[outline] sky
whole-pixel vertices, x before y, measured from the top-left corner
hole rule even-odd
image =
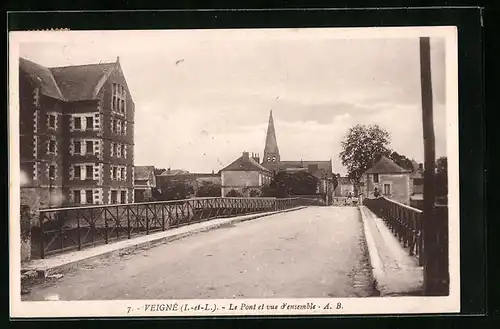
[[[65,32],[65,36],[47,41],[20,44],[20,56],[49,67],[116,61],[118,55],[135,105],[135,164],[200,172],[218,171],[236,159],[245,151],[263,154],[269,111],[272,109],[281,160],[332,160],[334,173],[347,173],[340,162],[341,142],[350,127],[356,124],[378,124],[391,134],[391,148],[419,162],[423,161],[419,55],[419,39],[414,37],[384,38],[341,38],[327,30],[317,34],[313,29],[278,29],[274,30],[205,30]],[[436,156],[446,155],[445,124],[445,41],[437,37],[431,39],[431,53]]]

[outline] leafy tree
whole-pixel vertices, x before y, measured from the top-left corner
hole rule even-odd
[[[332,178],[333,184],[333,189],[335,190],[338,185],[338,177],[340,177],[340,174],[334,174]]]
[[[153,196],[155,200],[160,201],[177,200],[186,199],[190,197],[194,194],[194,190],[192,186],[184,181],[176,180],[169,180],[160,185],[157,189],[153,191]]]
[[[435,187],[436,198],[447,202],[448,188],[447,162],[447,157],[439,157],[436,162]]]
[[[232,189],[225,195],[228,197],[241,197],[243,196],[242,193],[234,189]]]
[[[370,168],[381,155],[389,156],[391,152],[387,147],[390,141],[390,135],[386,130],[376,125],[359,125],[359,124],[350,128],[347,134],[341,144],[342,150],[340,153],[341,164],[346,167],[348,172],[348,177],[358,182],[364,172]]]
[[[389,158],[395,162],[398,165],[404,169],[408,170],[413,171],[413,164],[411,160],[405,156],[396,152],[397,151],[394,151],[390,153]]]
[[[221,195],[221,186],[220,184],[216,184],[212,182],[207,181],[203,181],[205,182],[202,182],[197,191],[196,196],[199,197],[220,197]]]
[[[261,188],[261,194],[262,196],[283,198],[292,195],[311,195],[316,194],[316,191],[318,183],[318,178],[308,172],[299,172],[291,173],[284,171],[279,171],[273,178],[270,184],[266,185]]]

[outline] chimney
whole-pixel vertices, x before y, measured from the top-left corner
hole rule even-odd
[[[258,163],[260,163],[260,158],[258,153],[252,153],[252,158]]]
[[[243,160],[248,160],[249,158],[249,152],[243,152],[242,157]]]
[[[119,63],[119,59],[120,59],[118,55],[117,58],[116,63]]]

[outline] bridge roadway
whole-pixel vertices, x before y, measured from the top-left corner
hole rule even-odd
[[[28,295],[23,296],[23,300],[88,300],[143,299],[269,298],[337,297],[363,297],[372,295],[372,281],[359,211],[356,207],[309,207],[301,210],[273,215],[197,234],[172,242],[111,259],[100,260],[67,273],[61,278],[33,287]]]

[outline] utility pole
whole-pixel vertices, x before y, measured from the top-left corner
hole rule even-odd
[[[443,264],[440,264],[439,250],[440,248],[438,239],[440,228],[439,222],[440,218],[436,218],[435,205],[435,139],[433,117],[433,102],[431,72],[430,43],[430,37],[420,37],[420,44],[421,91],[422,109],[423,136],[424,146],[424,200],[422,221],[424,264],[424,291],[425,295],[441,295],[443,292],[444,277],[449,269],[443,269]]]

